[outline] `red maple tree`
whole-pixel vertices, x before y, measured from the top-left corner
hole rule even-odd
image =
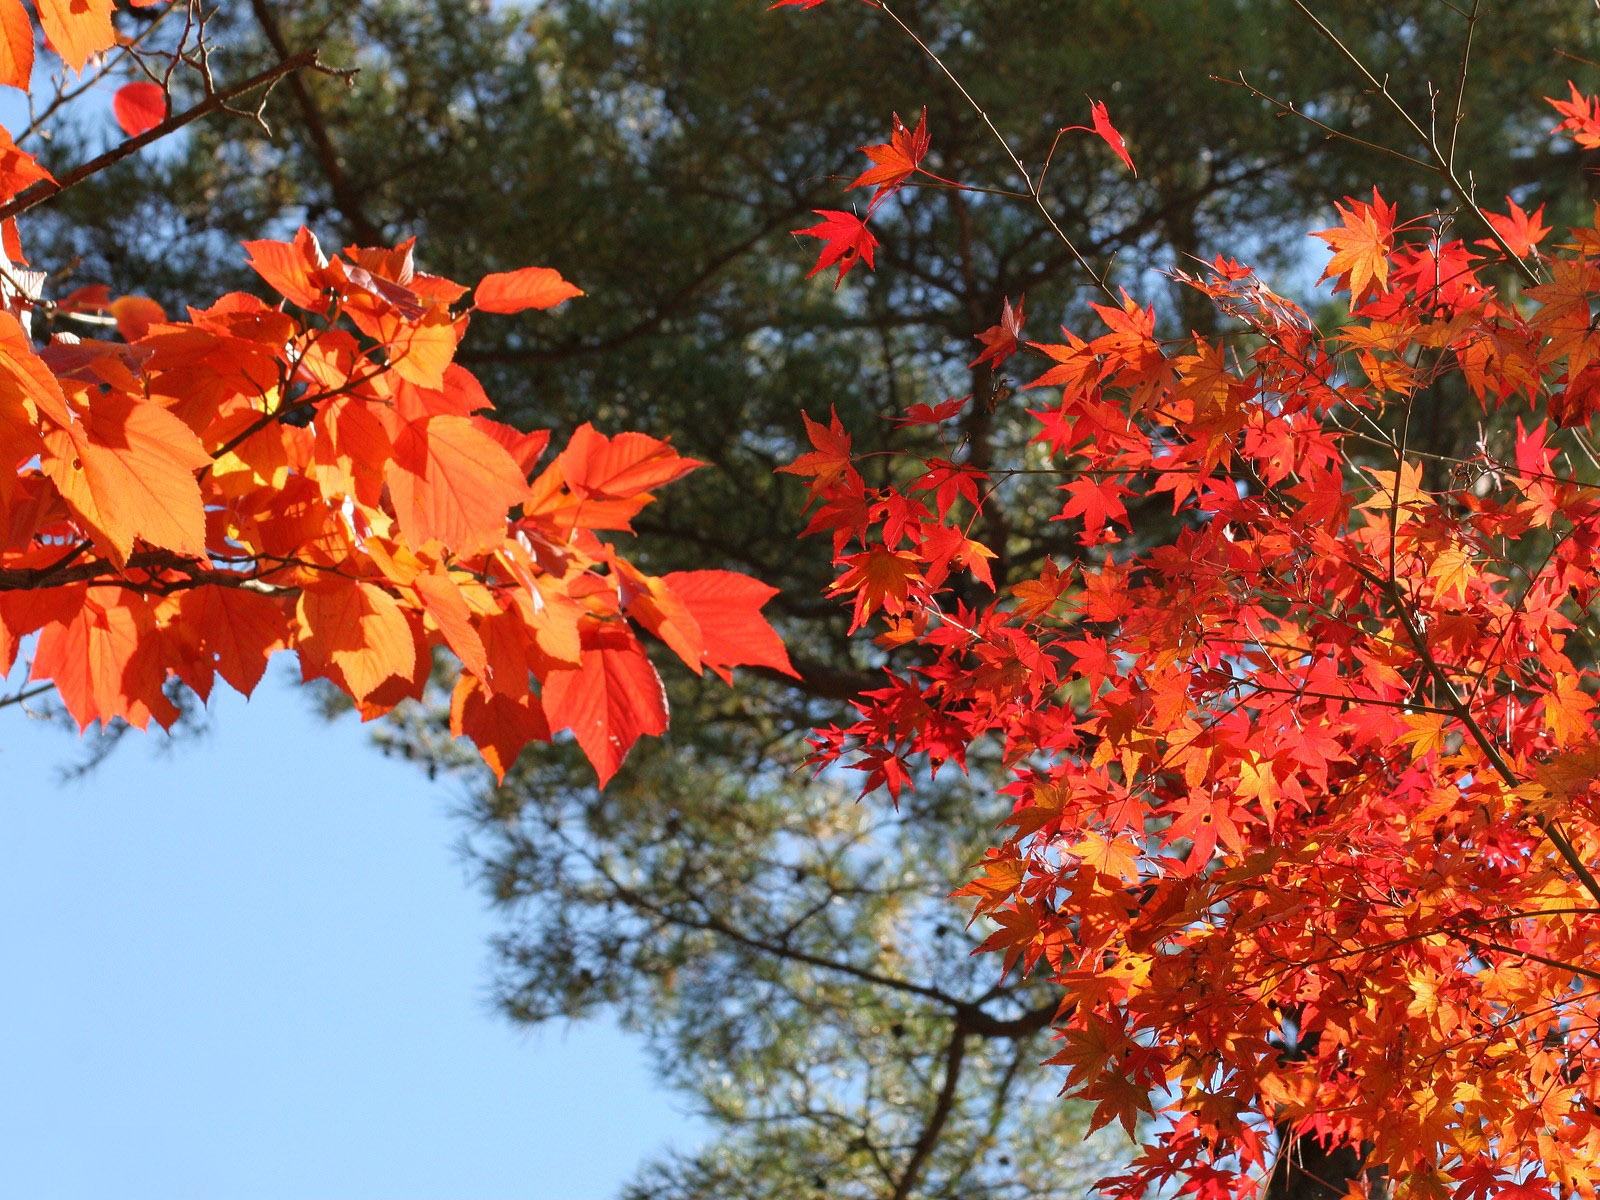
[[[46,295],[47,276],[26,271],[15,217],[83,178],[206,114],[229,109],[293,70],[322,69],[313,50],[290,56],[261,75],[224,87],[212,74],[201,7],[179,5],[157,18],[183,24],[173,48],[158,52],[149,38],[119,39],[111,0],[39,0],[41,33],[69,69],[143,74],[117,90],[112,110],[128,139],[56,179],[7,136],[0,150],[0,205],[7,261],[0,275],[0,452],[0,669],[9,671],[24,639],[36,634],[29,677],[51,681],[79,726],[112,721],[169,724],[179,713],[167,691],[176,684],[207,698],[217,677],[248,695],[278,649],[297,653],[304,677],[331,681],[370,719],[423,692],[438,648],[462,664],[451,706],[451,730],[472,739],[498,777],[526,744],[569,729],[604,784],[639,737],[666,729],[665,695],[640,635],[655,637],[696,672],[753,664],[788,672],[785,650],[759,611],[773,589],[717,569],[651,576],[630,563],[610,540],[666,485],[699,466],[658,439],[627,431],[610,438],[586,425],[543,467],[550,436],[495,423],[483,388],[453,357],[474,312],[508,314],[551,307],[583,293],[548,267],[490,274],[471,289],[419,269],[411,244],[326,253],[311,233],[247,244],[250,264],[282,301],[232,293],[174,320],[150,300],[87,287],[59,299]],[[0,0],[0,85],[28,89],[35,32],[21,0]],[[85,318],[116,341],[61,335],[37,348],[29,330],[38,309]],[[199,77],[202,102],[168,116],[173,80],[180,71]]]
[[[1108,288],[1094,328],[1027,345],[1049,364],[1026,385],[1035,438],[1060,474],[1060,520],[1077,531],[1082,551],[974,605],[988,565],[973,539],[988,495],[1022,464],[976,468],[958,443],[905,464],[899,482],[868,488],[839,423],[809,425],[816,449],[788,469],[811,480],[815,531],[829,533],[857,627],[885,619],[884,647],[912,646],[847,724],[815,734],[816,760],[897,795],[925,768],[961,767],[980,738],[1002,746],[1015,811],[963,894],[1006,970],[1047,971],[1062,989],[1055,1022],[1066,1089],[1146,1142],[1126,1172],[1101,1184],[1110,1196],[1291,1194],[1290,1174],[1315,1194],[1593,1197],[1600,1168],[1600,661],[1592,605],[1600,593],[1600,457],[1591,438],[1600,401],[1600,217],[1551,249],[1538,211],[1482,212],[1456,173],[1449,134],[1411,123],[1477,232],[1461,239],[1433,214],[1403,214],[1377,194],[1340,203],[1325,275],[1348,300],[1349,316],[1326,331],[1249,268],[1225,257],[1177,280],[1217,306],[1223,337],[1161,338],[1154,310]],[[1407,419],[1418,399],[1451,387],[1479,411],[1485,431],[1469,454],[1447,454],[1412,441]],[[1009,305],[979,355],[996,367],[1024,351],[1020,312]],[[1572,88],[1558,131],[1596,145],[1600,103]],[[983,398],[967,397],[907,414],[937,430]],[[1134,527],[1134,502],[1171,508],[1170,533]],[[1038,177],[1011,158],[1035,201]]]

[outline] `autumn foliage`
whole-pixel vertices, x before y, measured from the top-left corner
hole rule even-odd
[[[788,469],[810,480],[814,531],[832,538],[839,572],[833,590],[897,657],[851,722],[815,734],[816,761],[897,797],[924,767],[962,770],[980,740],[1002,748],[1014,810],[971,882],[962,890],[1006,971],[1046,971],[1061,987],[1056,1058],[1068,1090],[1148,1143],[1108,1194],[1251,1195],[1298,1144],[1349,1148],[1357,1169],[1331,1185],[1425,1196],[1593,1196],[1600,1169],[1600,657],[1591,606],[1600,594],[1600,465],[1591,436],[1600,406],[1600,219],[1554,243],[1541,210],[1407,215],[1375,193],[1339,203],[1325,272],[1350,314],[1326,330],[1248,267],[1226,257],[1175,279],[1215,305],[1221,336],[1161,337],[1156,310],[1120,293],[1103,297],[1093,327],[1027,341],[1020,302],[979,335],[983,364],[1019,371],[1033,424],[1030,459],[979,471],[965,456],[960,424],[980,397],[917,405],[905,418],[943,439],[945,448],[868,472],[838,420],[810,422],[813,450]],[[976,603],[989,579],[985,503],[1039,463],[1060,475],[1058,520],[1076,533],[1081,550]],[[1473,450],[1449,454],[1413,438],[1406,418],[1423,395],[1456,396],[1482,426]],[[1600,146],[1600,103],[1572,88],[1557,131]],[[897,159],[876,146],[865,182],[891,187],[890,163],[914,172],[926,145]],[[841,262],[863,235],[840,226],[818,266]]]
[[[656,638],[697,673],[753,664],[788,672],[785,650],[758,611],[773,589],[720,569],[652,576],[629,563],[610,542],[662,488],[700,465],[643,433],[603,434],[585,425],[547,462],[548,431],[523,432],[495,422],[479,382],[453,358],[473,314],[547,309],[583,293],[547,267],[492,274],[470,289],[418,269],[411,244],[328,253],[304,229],[290,241],[249,242],[249,262],[279,301],[232,293],[174,320],[151,301],[91,287],[54,299],[41,295],[45,277],[11,268],[0,318],[0,446],[14,470],[0,475],[0,665],[9,670],[25,637],[36,634],[30,678],[52,681],[77,723],[174,721],[173,685],[207,697],[218,677],[249,695],[276,650],[296,652],[304,678],[329,680],[370,719],[423,692],[439,649],[462,665],[451,702],[451,730],[472,739],[498,777],[526,744],[569,729],[604,783],[637,739],[666,729],[665,695],[640,635]],[[38,4],[44,36],[74,70],[117,43],[110,2]],[[160,75],[121,86],[113,113],[130,138],[174,127]],[[34,36],[19,0],[0,0],[1,81],[26,87]],[[49,173],[8,139],[0,164],[0,205],[21,206]],[[28,332],[36,309],[83,320],[116,340],[60,335],[38,348]],[[22,261],[15,223],[5,230],[10,261]]]

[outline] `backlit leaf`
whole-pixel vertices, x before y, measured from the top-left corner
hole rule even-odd
[[[528,487],[520,470],[504,447],[474,427],[470,418],[441,416],[408,423],[395,441],[394,457],[384,471],[399,522],[416,546],[434,540],[468,554],[491,548],[504,540],[509,510],[528,496]]]
[[[541,694],[544,710],[553,729],[571,729],[603,786],[613,777],[638,737],[663,733],[667,726],[667,701],[659,676],[635,638],[622,626],[615,624],[586,635],[579,668],[552,671],[545,680]]]
[[[137,81],[123,85],[113,96],[113,113],[123,132],[131,137],[138,136],[161,124],[167,117],[167,96],[160,84],[149,81]]]
[[[474,291],[474,306],[484,312],[508,314],[531,309],[549,309],[569,299],[586,294],[563,278],[557,270],[541,267],[528,267],[511,272],[486,275]]]

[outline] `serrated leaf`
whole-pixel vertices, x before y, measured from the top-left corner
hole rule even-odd
[[[416,547],[435,540],[459,554],[471,554],[494,548],[506,539],[508,513],[530,495],[527,483],[507,449],[475,427],[470,417],[438,416],[408,423],[395,440],[393,458],[383,469],[399,524]]]
[[[21,0],[0,0],[0,84],[28,91],[35,54],[33,27]]]
[[[779,590],[750,577],[722,570],[671,572],[660,581],[683,602],[696,621],[702,640],[701,663],[731,684],[731,668],[738,666],[760,666],[798,678],[777,633],[759,611]]]
[[[195,472],[212,464],[209,454],[188,426],[154,402],[114,391],[96,395],[82,420],[46,433],[43,467],[67,503],[118,562],[127,560],[136,539],[184,555],[203,556],[206,549],[204,507]]]
[[[544,710],[552,728],[571,730],[596,772],[602,787],[613,777],[638,737],[661,734],[667,728],[667,702],[660,678],[634,636],[622,625],[599,628],[586,637],[579,668],[553,671],[544,679],[541,694]]]
[[[116,43],[116,33],[112,23],[114,0],[34,0],[41,26],[50,45],[72,71],[81,72],[92,56],[110,48]]]

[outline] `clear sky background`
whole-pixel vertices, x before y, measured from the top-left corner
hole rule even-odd
[[[652,1081],[640,1043],[606,1025],[515,1029],[490,1008],[488,936],[498,927],[455,850],[463,786],[379,757],[354,719],[323,723],[281,657],[248,705],[219,683],[211,738],[157,753],[163,734],[136,735],[86,781],[62,784],[57,770],[80,750],[74,738],[8,707],[0,719],[0,1195],[43,1200],[496,1200],[513,1197],[608,1200],[643,1158],[671,1142],[687,1150],[705,1131]]]

